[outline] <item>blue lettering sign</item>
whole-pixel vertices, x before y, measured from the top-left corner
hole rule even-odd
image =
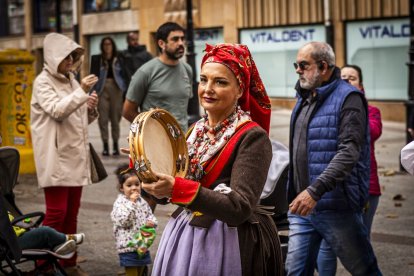
[[[253,43],[270,43],[291,42],[295,42],[303,40],[306,41],[313,41],[313,35],[316,29],[310,28],[311,29],[300,30],[302,29],[286,30],[281,31],[283,32],[271,31],[263,31],[250,34],[250,38]]]
[[[264,32],[260,33],[252,34],[250,35],[252,42],[253,40],[253,43],[259,42],[261,36],[265,34]]]
[[[403,24],[399,26],[395,25],[373,25],[363,28],[359,28],[360,33],[363,39],[384,38],[392,38],[409,37],[410,35],[410,28],[409,24]]]
[[[194,32],[194,40],[197,41],[203,41],[214,40],[218,39],[219,31],[217,30],[198,30]]]

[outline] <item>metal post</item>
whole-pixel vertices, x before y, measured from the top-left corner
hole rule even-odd
[[[414,0],[410,0],[410,9],[409,13],[410,19],[410,39],[409,58],[409,62],[407,63],[409,71],[408,94],[408,99],[405,104],[406,106],[406,129],[408,129],[410,121],[410,116],[414,116],[413,111],[414,113]],[[413,140],[408,132],[406,132],[406,142],[408,143]]]
[[[330,0],[324,0],[324,22],[326,34],[326,41],[334,50],[334,32],[331,18],[330,5]]]
[[[409,12],[410,24],[410,40],[409,57],[409,61],[407,62],[409,74],[408,85],[408,99],[405,103],[406,109],[406,127],[405,131],[406,135],[406,142],[407,144],[413,140],[412,136],[407,132],[408,128],[414,126],[410,126],[410,120],[414,114],[414,0],[410,0],[410,8]],[[405,170],[400,162],[400,155],[399,157],[400,171],[405,171]]]
[[[187,47],[187,52],[186,56],[187,62],[191,67],[193,72],[193,80],[192,78],[193,86],[193,97],[189,101],[188,108],[189,122],[189,126],[200,118],[199,111],[199,105],[197,89],[198,89],[198,85],[196,75],[195,57],[194,46],[194,33],[193,24],[192,9],[193,11],[192,4],[192,0],[187,0],[186,3],[187,25],[186,33]]]
[[[77,4],[78,0],[72,0],[72,12],[73,30],[73,37],[75,42],[79,43],[80,39],[79,34],[78,15],[78,8]]]

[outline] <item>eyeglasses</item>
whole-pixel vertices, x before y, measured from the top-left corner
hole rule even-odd
[[[296,71],[299,67],[302,71],[305,70],[309,67],[309,65],[311,64],[305,61],[302,61],[298,63],[296,62],[294,62],[293,65]]]
[[[293,65],[296,71],[299,67],[302,71],[309,69],[308,68],[311,64],[311,63],[304,61],[302,61],[298,63],[294,62]],[[323,61],[318,61],[314,63],[317,64],[319,68],[319,69],[323,69]],[[328,64],[328,68],[332,68],[333,66]]]

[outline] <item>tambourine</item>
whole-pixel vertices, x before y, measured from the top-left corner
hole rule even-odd
[[[154,174],[154,172],[162,173],[170,175],[183,177],[186,175],[188,166],[188,151],[185,136],[177,121],[168,111],[161,109],[152,109],[152,110],[138,114],[130,126],[129,138],[130,156],[139,178],[142,182],[148,183],[157,181],[158,179]]]

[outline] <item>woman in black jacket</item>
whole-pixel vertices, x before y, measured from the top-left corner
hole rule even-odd
[[[99,77],[99,81],[94,88],[99,96],[98,110],[100,114],[98,120],[100,130],[103,143],[103,150],[102,154],[105,156],[109,156],[109,149],[108,142],[109,138],[108,131],[108,123],[111,122],[111,134],[113,142],[113,155],[119,155],[119,148],[118,143],[120,132],[120,122],[122,114],[123,97],[123,93],[126,89],[125,83],[122,76],[121,65],[117,56],[117,50],[116,45],[112,38],[108,37],[104,37],[100,44],[101,54],[92,56],[91,65],[91,73]]]

